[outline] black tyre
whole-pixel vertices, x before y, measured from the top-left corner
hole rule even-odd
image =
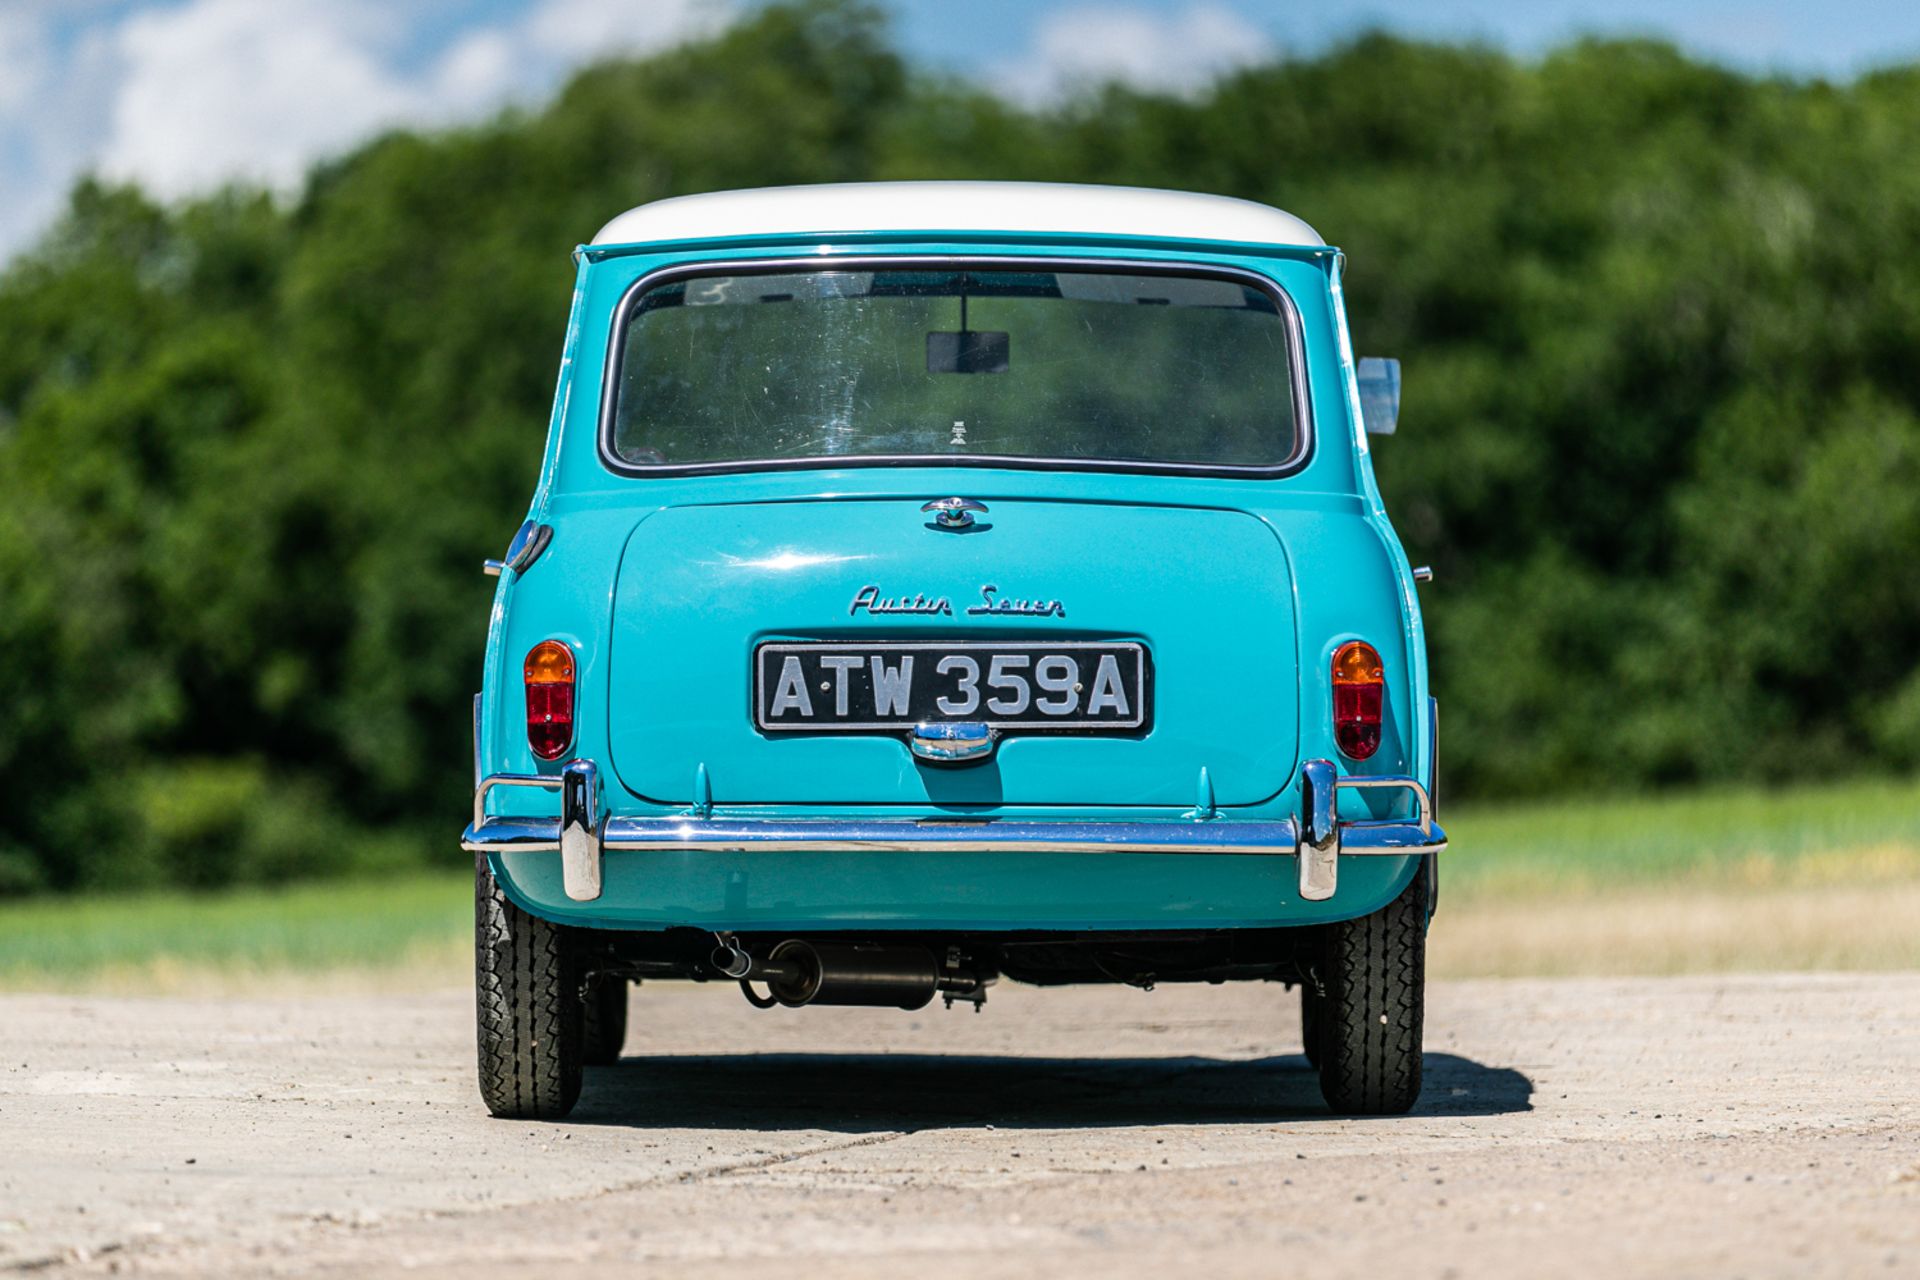
[[[583,1017],[582,1056],[586,1065],[595,1066],[613,1065],[619,1061],[624,1044],[628,1023],[629,982],[618,975],[598,974],[586,983]]]
[[[1303,983],[1301,989],[1301,1033],[1304,1055],[1311,1066],[1318,1068],[1322,1058],[1319,1040],[1320,1026],[1323,1021],[1321,1008],[1324,1004],[1324,997],[1317,996],[1310,985]]]
[[[584,1008],[566,929],[530,915],[513,905],[495,883],[483,854],[476,857],[476,993],[479,1085],[486,1106],[494,1116],[518,1119],[555,1119],[566,1116],[578,1099],[582,1081]]]
[[[1320,969],[1327,989],[1313,1013],[1322,1093],[1334,1113],[1358,1115],[1401,1114],[1412,1108],[1421,1091],[1427,884],[1424,876],[1416,876],[1392,903],[1371,915],[1331,926],[1325,930]]]

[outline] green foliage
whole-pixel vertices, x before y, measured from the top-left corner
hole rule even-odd
[[[0,893],[279,878],[443,859],[466,794],[466,734],[489,586],[473,569],[516,525],[537,464],[571,280],[567,250],[619,209],[673,193],[787,182],[985,176],[1143,184],[1223,192],[1283,205],[1324,229],[1351,254],[1348,296],[1360,347],[1406,359],[1404,430],[1374,456],[1409,552],[1440,573],[1426,597],[1451,792],[1502,795],[1920,766],[1920,577],[1905,568],[1920,536],[1920,166],[1920,70],[1889,70],[1844,86],[1740,76],[1647,42],[1580,42],[1537,63],[1372,35],[1320,57],[1246,69],[1190,101],[1116,89],[1033,113],[906,67],[865,7],[823,0],[763,9],[715,39],[649,59],[587,68],[548,107],[442,135],[391,134],[320,168],[291,208],[245,190],[162,209],[135,190],[81,183],[60,226],[0,278]]]

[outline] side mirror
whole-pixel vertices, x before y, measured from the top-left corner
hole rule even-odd
[[[1364,357],[1357,361],[1356,375],[1364,425],[1367,433],[1377,435],[1392,435],[1396,432],[1400,400],[1401,373],[1399,360],[1394,358]]]

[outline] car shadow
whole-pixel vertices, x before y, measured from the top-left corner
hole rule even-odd
[[[1237,1061],[1202,1057],[1050,1058],[975,1055],[794,1053],[702,1056],[629,1055],[615,1066],[589,1069],[572,1123],[647,1128],[746,1130],[806,1129],[850,1133],[993,1126],[1001,1128],[1136,1127],[1189,1124],[1260,1124],[1329,1118],[1314,1071],[1300,1054]],[[1442,1052],[1425,1056],[1423,1094],[1412,1114],[1423,1116],[1486,1116],[1531,1110],[1532,1081],[1523,1073]]]

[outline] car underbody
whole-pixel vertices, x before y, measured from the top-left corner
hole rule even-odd
[[[631,980],[672,979],[742,983],[758,1004],[755,985],[765,984],[774,1003],[878,1005],[917,1009],[937,997],[983,1004],[988,987],[1001,978],[1032,985],[1123,984],[1149,990],[1161,983],[1260,980],[1314,984],[1315,928],[1165,932],[931,932],[714,933],[689,928],[652,932],[583,930],[577,934],[582,979],[604,974]]]

